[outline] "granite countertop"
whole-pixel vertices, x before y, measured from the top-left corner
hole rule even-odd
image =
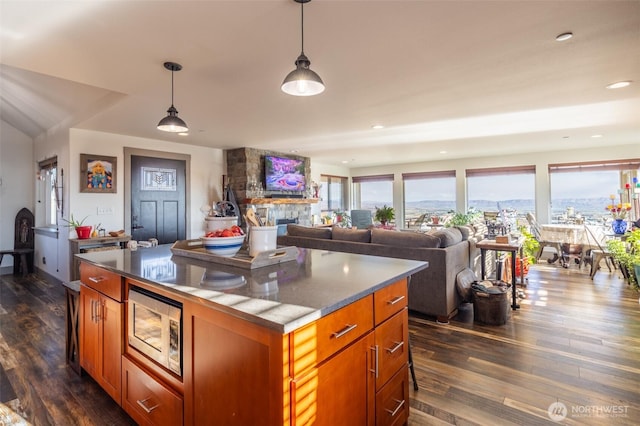
[[[159,286],[183,298],[216,308],[238,317],[284,333],[290,332],[368,295],[385,286],[428,267],[428,262],[299,248],[298,259],[269,266],[249,270],[172,254],[169,244],[151,248],[128,249],[78,254],[79,259],[153,286]]]

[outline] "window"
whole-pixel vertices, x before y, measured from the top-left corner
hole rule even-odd
[[[389,206],[393,206],[393,174],[386,175],[366,176],[353,177],[354,197],[354,208],[374,211],[375,213],[376,207],[381,207],[385,205]]]
[[[321,211],[345,211],[347,208],[346,200],[348,199],[347,188],[348,178],[339,176],[321,175],[321,182],[320,195],[321,199],[320,204]]]
[[[408,224],[423,214],[438,216],[442,216],[456,208],[456,185],[455,170],[449,171],[413,173],[406,173],[402,175],[403,179],[404,193],[404,219]]]
[[[40,162],[38,178],[39,182],[38,190],[40,199],[43,204],[43,208],[45,219],[44,226],[53,226],[57,225],[57,210],[62,209],[62,179],[58,177],[57,164],[57,156]]]
[[[469,209],[474,208],[479,211],[497,212],[504,210],[511,212],[511,216],[524,217],[527,212],[535,212],[535,166],[511,167],[479,169],[466,169],[467,193],[467,203]]]
[[[640,166],[640,159],[605,162],[574,163],[554,164],[549,164],[551,212],[551,223],[561,223],[584,222],[591,224],[602,224],[612,217],[605,210],[606,205],[613,204],[610,197],[613,196],[616,204],[622,202],[626,203],[637,204],[633,190],[634,178],[638,178]],[[634,214],[638,214],[632,209],[632,217],[636,218]],[[626,189],[627,184],[631,187]]]

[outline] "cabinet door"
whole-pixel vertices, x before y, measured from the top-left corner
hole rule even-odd
[[[107,297],[101,296],[100,301],[101,308],[100,335],[101,350],[100,369],[100,377],[99,381],[104,390],[115,400],[120,404],[121,400],[121,362],[123,351],[123,304],[117,302]]]
[[[98,317],[100,298],[99,293],[88,287],[82,285],[80,291],[80,308],[79,341],[80,363],[82,368],[95,379],[98,380],[99,350],[99,324]]]
[[[371,332],[320,365],[306,372],[303,376],[292,381],[292,424],[299,425],[313,424],[324,425],[373,425],[375,420],[375,353],[373,349],[375,333]]]

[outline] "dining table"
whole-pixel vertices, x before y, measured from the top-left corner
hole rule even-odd
[[[576,258],[576,262],[580,267],[584,261],[584,257],[585,252],[584,247],[590,244],[584,224],[541,224],[541,236],[544,241],[555,243],[554,246],[558,254],[547,262],[554,263],[559,260],[561,265],[566,268],[570,265],[569,259],[572,255]]]

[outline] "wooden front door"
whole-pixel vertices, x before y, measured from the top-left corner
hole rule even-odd
[[[186,204],[185,200],[186,184],[186,161],[178,160],[131,155],[131,230],[132,240],[145,241],[155,237],[160,245],[186,239]]]

